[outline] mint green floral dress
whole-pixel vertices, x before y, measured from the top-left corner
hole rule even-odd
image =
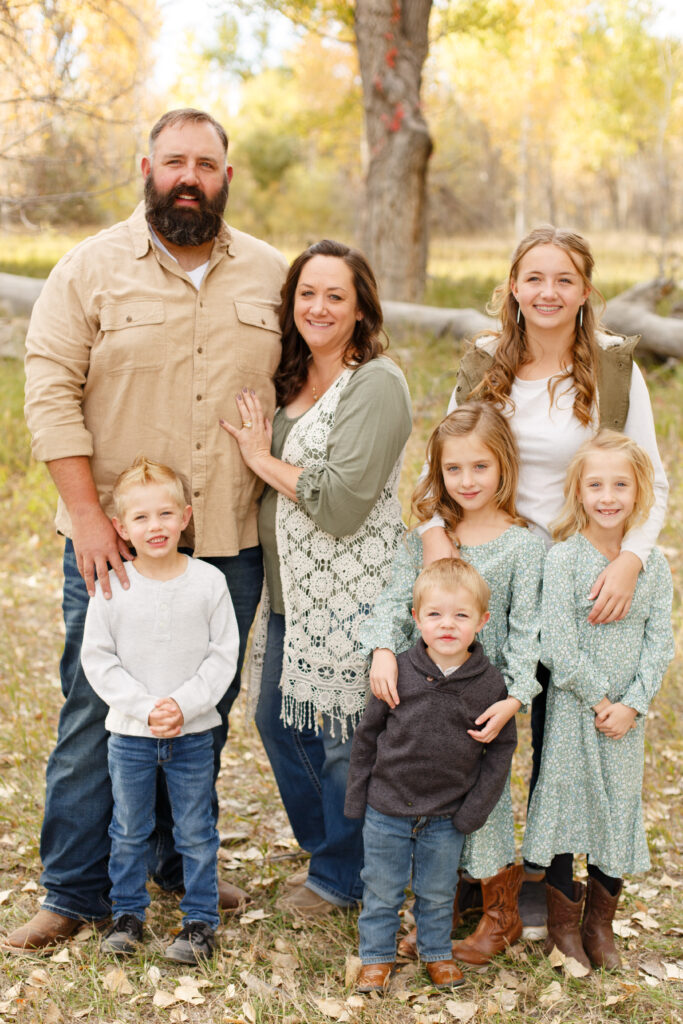
[[[541,586],[545,548],[541,540],[522,527],[511,526],[497,538],[484,544],[461,547],[461,556],[478,570],[491,588],[490,619],[478,635],[487,657],[503,673],[509,694],[519,700],[525,710],[540,688],[535,676],[540,654],[540,636]],[[378,648],[387,648],[398,654],[417,643],[419,634],[411,614],[413,584],[423,565],[422,540],[415,530],[406,534],[395,555],[390,582],[376,603],[371,614],[360,627],[359,640],[368,654]],[[514,822],[509,782],[484,827],[466,837],[460,865],[477,879],[494,875],[515,859]]]
[[[674,652],[671,622],[672,584],[668,563],[659,549],[653,549],[638,579],[630,612],[623,620],[591,627],[587,620],[592,604],[587,598],[595,580],[609,562],[584,536],[578,534],[552,548],[547,556],[543,587],[541,659],[551,672],[540,775],[531,801],[523,847],[524,857],[535,863],[548,866],[556,853],[585,853],[600,870],[615,878],[649,869],[650,862],[642,815],[645,716]],[[617,741],[596,730],[594,707],[606,695],[611,702],[621,702],[639,712],[633,728]]]

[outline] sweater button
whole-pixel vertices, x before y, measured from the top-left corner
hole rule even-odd
[[[432,682],[434,681],[434,677],[430,676],[427,676],[426,679],[427,682]]]

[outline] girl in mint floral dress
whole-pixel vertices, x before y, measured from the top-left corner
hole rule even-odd
[[[569,467],[565,491],[565,506],[552,531],[558,541],[547,556],[543,587],[541,657],[551,674],[539,780],[531,799],[523,848],[524,857],[546,867],[548,930],[545,953],[557,948],[589,969],[593,966],[615,969],[620,965],[611,927],[625,873],[646,871],[650,864],[641,806],[645,717],[674,652],[671,622],[672,584],[670,571],[661,550],[653,548],[638,578],[630,611],[622,620],[595,625],[588,623],[589,595],[595,577],[618,556],[625,531],[646,519],[653,500],[652,465],[647,453],[628,437],[605,429],[579,449]],[[588,854],[588,886],[573,880],[573,855]]]
[[[413,494],[413,511],[421,524],[440,514],[462,558],[473,564],[491,587],[490,620],[479,635],[486,654],[507,680],[508,698],[491,706],[473,725],[469,733],[483,743],[490,742],[517,711],[526,708],[540,688],[535,676],[541,648],[539,642],[541,585],[545,547],[540,539],[533,536],[515,510],[518,462],[517,449],[507,420],[491,403],[471,402],[457,408],[435,428],[427,447],[428,470]],[[520,937],[522,927],[516,904],[523,870],[515,863],[514,825],[509,783],[484,827],[466,838],[460,866],[482,882],[484,914],[474,934],[453,945],[455,958],[481,965]],[[413,583],[423,566],[421,538],[417,529],[407,533],[395,556],[390,583],[359,630],[359,640],[373,657],[370,678],[373,694],[394,706],[396,700],[396,656],[418,640],[411,612]],[[403,956],[416,956],[414,931],[398,944]],[[457,901],[453,913],[457,921]]]

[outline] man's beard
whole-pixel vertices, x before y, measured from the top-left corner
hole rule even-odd
[[[229,185],[226,172],[222,188],[212,199],[208,199],[201,189],[195,186],[178,185],[166,193],[160,192],[155,186],[151,172],[145,180],[144,188],[147,219],[154,229],[166,240],[177,246],[188,247],[201,245],[213,239],[219,232],[228,197]],[[199,200],[199,208],[175,207],[174,203],[180,195],[191,196]]]

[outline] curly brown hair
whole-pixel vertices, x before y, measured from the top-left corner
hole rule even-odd
[[[579,234],[547,224],[535,228],[521,240],[513,254],[508,279],[495,289],[486,311],[502,320],[493,364],[470,397],[491,399],[502,408],[513,405],[509,395],[518,369],[530,360],[526,334],[526,326],[523,315],[517,322],[519,307],[512,289],[523,257],[538,245],[552,245],[565,251],[580,276],[589,295],[582,307],[582,315],[577,316],[571,366],[550,380],[548,386],[552,403],[557,388],[564,380],[571,380],[575,386],[574,413],[581,424],[587,426],[591,423],[596,397],[597,360],[595,335],[598,325],[598,319],[590,300],[594,293],[604,305],[602,297],[592,283],[594,261],[588,242]]]
[[[282,355],[274,377],[277,404],[284,407],[301,391],[307,379],[311,352],[294,323],[294,301],[300,275],[305,265],[315,256],[327,256],[340,258],[352,272],[358,307],[363,317],[356,321],[353,333],[343,353],[343,366],[360,366],[382,354],[388,345],[383,329],[383,316],[374,274],[364,254],[340,242],[324,239],[310,246],[293,261],[281,290],[281,300],[278,312],[282,338]]]

